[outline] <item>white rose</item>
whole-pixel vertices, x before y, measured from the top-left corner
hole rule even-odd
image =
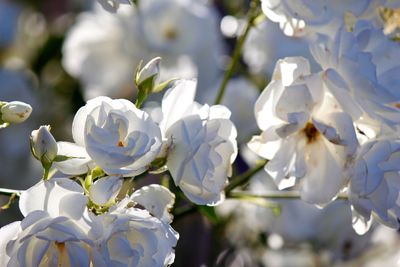
[[[300,34],[307,30],[317,33],[321,33],[329,36],[335,33],[341,26],[351,27],[350,18],[354,21],[360,18],[365,18],[377,21],[381,21],[379,12],[380,7],[391,6],[390,1],[374,0],[348,1],[333,1],[325,0],[313,2],[302,0],[296,1],[286,0],[262,0],[262,8],[265,15],[273,21],[278,23],[285,34],[291,36]]]
[[[263,133],[259,136],[254,136],[248,146],[259,155],[270,160],[264,169],[275,179],[280,189],[285,185],[286,178],[295,177],[301,186],[301,198],[310,203],[323,205],[331,201],[346,183],[345,171],[358,145],[351,117],[340,109],[332,96],[323,90],[320,76],[316,74],[311,74],[308,61],[303,58],[296,57],[279,60],[275,68],[272,80],[256,102],[255,111],[257,122]]]
[[[133,208],[129,209],[122,209],[106,214],[98,216],[98,229],[100,236],[96,242],[97,246],[107,265],[108,266],[120,266],[118,265],[143,267],[152,266],[168,266],[174,262],[174,248],[180,235],[173,230],[171,226],[150,215],[147,211]]]
[[[395,89],[399,83],[396,79],[397,66],[399,56],[395,56],[398,49],[398,45],[388,41],[384,35],[377,35],[374,28],[370,25],[365,29],[366,26],[361,23],[354,26],[358,31],[348,32],[346,28],[342,28],[335,33],[331,39],[314,43],[310,46],[310,50],[314,58],[324,71],[322,75],[324,86],[335,98],[342,109],[351,116],[359,128],[371,138],[381,133],[382,128],[382,124],[387,127],[395,128],[400,123],[400,114],[397,108],[391,106],[392,103],[400,100],[398,92]],[[373,35],[372,40],[368,40],[370,35]],[[382,58],[390,58],[391,60],[382,60]]]
[[[91,223],[88,217],[86,208],[87,200],[80,185],[68,178],[55,178],[45,181],[41,181],[21,194],[19,205],[21,212],[25,217],[21,222],[15,222],[0,229],[0,266],[91,266],[106,266],[101,257],[94,248],[94,242],[90,240],[89,235],[91,228]]]
[[[206,105],[196,114],[187,116],[177,121],[167,130],[166,135],[172,143],[167,158],[167,166],[175,182],[190,200],[197,204],[204,205],[216,205],[224,200],[224,188],[228,182],[228,178],[231,174],[231,165],[237,156],[236,128],[229,119],[230,113],[226,107],[222,106],[215,106],[209,107]]]
[[[159,128],[153,121],[148,114],[136,108],[131,102],[121,99],[115,100],[105,97],[99,97],[88,101],[87,105],[81,108],[75,116],[73,126],[74,139],[80,142],[84,139],[85,148],[90,157],[109,175],[135,176],[144,172],[149,164],[153,161],[159,152],[161,147],[161,133]]]
[[[380,222],[390,227],[398,229],[399,225],[400,210],[399,209],[400,203],[399,198],[400,194],[400,164],[400,144],[399,140],[391,140],[384,139],[380,140],[373,140],[366,143],[362,146],[356,160],[350,182],[349,195],[350,201],[353,208],[353,225],[358,234],[363,234],[370,228],[372,216]]]
[[[93,248],[94,243],[87,237],[87,232],[71,219],[63,216],[55,217],[51,217],[47,212],[38,210],[28,214],[21,222],[15,222],[0,229],[0,260],[2,266],[14,267],[21,266],[88,266],[92,264],[95,266],[105,266],[99,254]]]

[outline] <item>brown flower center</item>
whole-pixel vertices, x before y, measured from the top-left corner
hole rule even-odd
[[[309,144],[316,141],[318,138],[320,134],[316,127],[310,122],[307,122],[306,126],[304,127],[302,131],[307,139],[307,143]]]

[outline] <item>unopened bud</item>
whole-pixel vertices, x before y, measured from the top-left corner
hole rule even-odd
[[[158,81],[160,70],[160,65],[161,59],[160,57],[156,57],[148,62],[138,73],[136,77],[136,83],[138,86],[146,80],[150,78],[152,78],[152,85],[154,86]]]
[[[11,101],[13,102],[4,103],[1,107],[1,118],[3,122],[10,123],[20,123],[26,120],[30,115],[32,111],[32,107],[30,105],[23,102],[17,101]]]
[[[45,125],[47,126],[42,126],[37,130],[32,131],[30,139],[31,139],[31,146],[32,152],[35,158],[39,160],[42,164],[44,168],[50,167],[52,163],[57,156],[58,148],[56,141],[50,132],[50,125]]]

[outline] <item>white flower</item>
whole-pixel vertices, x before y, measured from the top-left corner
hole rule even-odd
[[[376,68],[376,79],[381,87],[376,90],[379,91],[383,91],[382,93],[386,92],[389,96],[389,102],[400,102],[400,93],[397,89],[400,85],[400,78],[397,74],[400,67],[400,54],[399,50],[400,46],[399,43],[394,41],[387,36],[385,36],[381,28],[374,27],[370,21],[366,21],[358,21],[355,25],[352,32],[356,39],[358,48],[366,53],[370,53],[372,57],[371,60]]]
[[[167,157],[167,166],[175,182],[190,200],[197,204],[216,205],[224,199],[223,189],[227,183],[227,177],[231,175],[231,166],[237,154],[236,129],[229,119],[231,113],[226,107],[219,105],[210,107],[206,105],[202,106],[193,100],[196,90],[196,80],[177,80],[172,88],[165,93],[161,108],[163,115],[160,125],[164,139],[164,147],[159,157]]]
[[[174,0],[170,1],[149,0],[141,2],[139,6],[121,6],[115,15],[98,8],[93,11],[84,13],[78,18],[78,22],[71,30],[66,39],[63,49],[63,64],[66,70],[72,75],[79,78],[84,84],[84,97],[88,99],[102,95],[114,97],[126,96],[128,87],[133,93],[132,82],[132,74],[141,60],[148,61],[156,56],[162,57],[161,68],[162,75],[161,80],[167,80],[178,77],[183,78],[191,78],[198,77],[203,87],[213,82],[221,72],[219,61],[219,56],[223,50],[221,37],[218,30],[218,15],[212,7],[196,0]]]
[[[369,0],[347,1],[336,1],[324,0],[315,2],[311,2],[304,0],[295,1],[287,0],[262,0],[262,8],[267,17],[273,21],[279,23],[282,30],[289,36],[296,35],[300,35],[307,29],[315,32],[324,34],[328,36],[335,33],[340,27],[345,26],[352,27],[351,22],[361,18],[374,20],[380,23],[380,7],[391,6],[390,1],[382,0]]]
[[[207,114],[205,117],[199,116],[202,112],[182,118],[175,123],[167,130],[166,135],[172,142],[167,159],[167,166],[175,182],[190,200],[197,204],[204,205],[216,205],[224,200],[224,188],[228,182],[227,177],[231,175],[231,165],[235,159],[237,154],[236,134],[236,128],[229,119],[230,111],[223,106],[216,106],[208,107],[206,104],[202,109]]]
[[[87,236],[87,232],[83,229],[70,218],[62,216],[54,218],[50,216],[47,212],[38,210],[31,213],[20,222],[16,222],[0,229],[0,248],[6,250],[0,252],[2,266],[14,267],[23,266],[89,266],[92,264],[95,266],[105,266],[99,254],[94,249],[94,244]]]
[[[296,181],[301,184],[301,198],[310,203],[323,205],[330,202],[342,188],[345,184],[347,179],[345,171],[358,145],[351,117],[340,109],[332,95],[323,90],[321,79],[318,74],[310,74],[310,68],[307,60],[303,58],[285,58],[277,63],[271,82],[262,93],[256,103],[255,112],[258,125],[263,131],[261,135],[253,137],[249,144],[250,148],[261,156],[270,160],[265,169],[276,181],[281,189],[286,178],[294,177],[302,179]]]
[[[133,201],[144,207],[148,211],[155,217],[166,223],[172,223],[172,216],[169,211],[171,210],[175,201],[175,196],[168,188],[155,184],[143,187],[133,193],[130,198]]]
[[[1,107],[0,112],[1,118],[4,122],[13,123],[20,123],[28,119],[32,111],[32,107],[28,104],[20,101],[10,101],[12,102],[7,102],[3,105]]]
[[[140,267],[155,266],[168,266],[173,263],[175,254],[173,248],[176,244],[179,237],[178,233],[175,232],[170,225],[162,222],[158,219],[152,216],[146,211],[133,208],[117,210],[97,217],[97,230],[100,235],[96,242],[98,248],[105,261],[107,266],[136,266]]]
[[[56,142],[54,138],[50,132],[50,126],[49,125],[45,126],[42,126],[37,130],[32,131],[30,138],[31,138],[31,146],[32,152],[36,159],[42,162],[43,166],[47,164],[51,164],[57,156],[58,151],[58,147]]]
[[[361,148],[354,165],[354,169],[350,181],[349,196],[351,204],[353,208],[353,222],[355,230],[360,234],[364,233],[370,228],[372,216],[380,222],[390,227],[399,229],[400,204],[399,200],[400,192],[400,144],[399,140],[379,139],[367,142]]]
[[[121,99],[115,100],[105,97],[99,97],[88,101],[87,105],[81,108],[75,116],[73,127],[74,132],[79,130],[82,135],[78,137],[74,135],[74,139],[81,141],[83,137],[85,146],[87,152],[90,156],[107,174],[112,175],[135,176],[145,171],[150,163],[154,160],[161,148],[161,133],[159,128],[153,121],[148,114],[136,108],[131,102]]]
[[[22,193],[19,204],[21,212],[26,217],[20,222],[15,222],[1,229],[0,230],[0,262],[2,266],[89,266],[91,262],[95,266],[105,266],[101,256],[97,252],[94,247],[94,242],[89,239],[90,222],[85,218],[87,199],[83,194],[83,188],[70,179],[64,178],[54,178],[47,181],[41,181],[26,191]]]
[[[89,191],[89,197],[91,201],[97,205],[102,206],[110,206],[115,203],[115,199],[122,187],[123,181],[122,177],[109,176],[107,177],[103,177],[97,180],[90,186]]]
[[[396,87],[396,78],[386,78],[393,76],[397,69],[394,65],[397,60],[381,62],[375,58],[384,57],[390,57],[397,58],[394,53],[389,53],[395,51],[386,41],[387,47],[384,45],[378,49],[379,44],[386,43],[377,37],[386,38],[383,36],[376,36],[371,43],[368,36],[373,33],[369,30],[363,30],[362,24],[356,27],[358,32],[348,32],[345,28],[341,28],[335,35],[333,40],[329,40],[326,42],[317,42],[311,46],[311,51],[315,60],[320,64],[324,72],[322,76],[324,85],[335,98],[342,109],[352,117],[358,127],[364,132],[370,132],[369,136],[376,136],[382,131],[382,125],[393,128],[400,122],[400,114],[397,109],[389,105],[396,101],[399,97],[392,86]],[[371,47],[377,48],[377,56],[373,56]],[[384,53],[378,53],[383,49],[388,49],[389,56]],[[380,63],[380,67],[375,66],[375,62]],[[388,72],[384,71],[389,68]]]

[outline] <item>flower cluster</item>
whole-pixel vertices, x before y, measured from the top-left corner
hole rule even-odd
[[[40,21],[40,16],[32,16],[21,22],[23,33],[5,34],[0,26],[0,57],[5,69],[23,69],[33,87],[40,86],[40,95],[37,102],[47,107],[53,96],[59,97],[51,111],[71,101],[72,138],[62,134],[55,118],[48,114],[31,116],[44,118],[29,135],[31,153],[43,171],[43,178],[25,191],[0,188],[9,201],[0,210],[8,209],[17,197],[22,220],[0,227],[0,266],[171,266],[179,237],[172,220],[195,211],[204,215],[217,227],[223,226],[228,239],[239,252],[236,256],[251,255],[248,265],[278,266],[287,262],[281,259],[298,244],[308,242],[311,246],[301,246],[297,253],[328,250],[330,263],[355,257],[370,245],[377,223],[400,230],[400,44],[396,30],[399,26],[400,2],[389,0],[328,1],[250,0],[246,21],[228,14],[242,15],[241,3],[231,1],[165,0],[96,0],[90,10],[81,6],[75,22],[63,19],[57,22],[56,32],[65,30],[62,44],[44,24],[36,29],[31,21]],[[17,91],[17,85],[0,82],[0,129],[24,122],[32,114],[32,108],[22,97],[6,94]],[[47,38],[47,43],[37,42],[30,46],[43,49],[36,58],[30,47],[24,56],[7,55],[22,48],[11,48],[14,35],[17,39],[36,40]],[[287,257],[288,265],[310,266],[324,259]],[[21,170],[25,168],[17,149],[7,149],[1,135],[1,155],[21,161]],[[229,258],[230,249],[216,257],[215,265],[236,265]],[[237,38],[231,57],[225,55],[233,38]],[[61,49],[62,58],[53,59],[53,46]],[[18,176],[16,172],[10,175],[3,165],[0,175]],[[10,76],[1,69],[0,79]],[[70,92],[66,85],[77,85]]]
[[[397,89],[398,76],[392,75],[398,71],[398,43],[393,42],[369,21],[359,20],[350,31],[341,24],[330,37],[320,38],[311,43],[311,53],[321,71],[313,74],[308,60],[301,57],[285,58],[277,62],[272,76],[272,80],[259,97],[255,106],[255,115],[262,134],[252,138],[248,145],[257,154],[269,160],[264,170],[275,179],[279,188],[296,188],[300,190],[301,198],[309,203],[323,206],[331,202],[342,192],[347,192],[353,211],[353,224],[357,233],[364,233],[371,224],[372,217],[385,224],[395,228],[399,227],[398,219],[400,215],[398,197],[400,193],[397,181],[400,168],[396,163],[398,148],[398,137],[396,137],[400,116],[397,104],[399,100]],[[292,7],[282,3],[271,9],[269,1],[262,2],[267,15],[273,10],[281,12],[283,7]],[[293,5],[292,12],[305,21],[307,25],[314,25],[314,22],[306,19],[306,14],[298,13]]]

